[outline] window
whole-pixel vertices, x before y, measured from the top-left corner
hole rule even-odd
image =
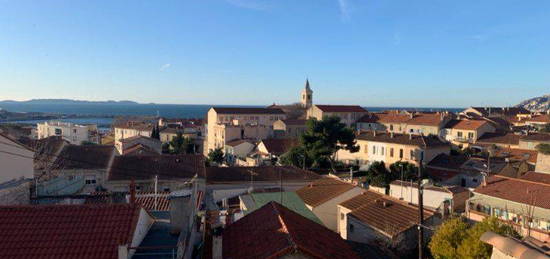
[[[394,148],[390,148],[390,157],[393,157],[394,155]]]
[[[460,131],[457,132],[457,137],[461,138],[462,136],[463,138],[463,133]]]
[[[376,154],[376,146],[373,146],[372,153],[375,154]]]
[[[400,149],[399,158],[402,159],[403,157],[403,149]]]
[[[384,147],[381,147],[381,155],[384,155]]]
[[[473,132],[469,132],[468,134],[468,138],[471,139],[475,138],[474,137],[474,133]]]
[[[413,160],[414,158],[414,150],[410,150],[410,159]]]
[[[165,187],[164,189],[163,187],[163,191],[166,192],[170,192],[170,188]]]
[[[96,184],[96,180],[94,179],[86,179],[85,184],[89,185],[92,184]]]
[[[390,131],[393,131],[393,125],[390,124]]]
[[[57,135],[61,135],[62,134],[62,130],[60,128],[56,128],[55,130],[55,134]]]

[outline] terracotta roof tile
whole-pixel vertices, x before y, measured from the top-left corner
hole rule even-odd
[[[189,179],[197,175],[200,177],[204,177],[204,172],[205,168],[204,163],[204,157],[201,155],[135,155],[133,156],[116,156],[108,173],[108,179],[112,181],[121,180],[151,180],[156,174],[160,180],[174,179]]]
[[[342,206],[351,210],[352,211],[349,215],[370,226],[376,229],[392,236],[392,237],[402,232],[415,226],[418,220],[418,208],[407,204],[403,202],[375,192],[368,191],[364,193],[340,204]],[[424,218],[427,219],[433,215],[432,211],[424,210]]]
[[[448,146],[449,144],[440,140],[437,136],[427,136],[403,134],[383,132],[366,131],[357,136],[357,140],[364,140],[377,142],[390,143],[423,147]]]
[[[302,119],[284,119],[286,120],[281,120],[287,125],[302,125],[306,126],[305,125],[307,121],[308,120]]]
[[[366,112],[368,111],[358,105],[313,105],[316,107],[320,109],[321,111],[326,112]]]
[[[484,133],[477,141],[477,143],[494,144],[504,144],[515,145],[519,145],[519,141],[521,137],[522,136],[511,133]]]
[[[453,170],[459,170],[463,164],[467,162],[469,158],[465,155],[455,155],[439,154],[429,162],[427,166],[430,167],[435,167]]]
[[[356,187],[353,185],[336,179],[330,178],[323,178],[313,182],[309,185],[301,188],[296,191],[296,192],[305,203],[313,207],[318,206],[348,191]]]
[[[45,205],[23,206],[0,206],[0,257],[5,258],[118,258],[118,245],[130,243],[138,220],[140,207],[126,204],[117,204],[115,205]]]
[[[349,245],[336,233],[298,214],[275,202],[270,202],[227,227],[223,233],[222,249],[224,258],[232,259],[243,258],[274,258],[293,254],[297,251],[313,258],[324,258],[328,259],[341,258],[359,258]]]
[[[299,145],[299,141],[296,139],[266,139],[262,140],[262,142],[265,146],[269,153],[270,153],[274,155],[279,155],[283,154],[287,152],[292,148]]]
[[[280,181],[282,176],[283,185],[285,181],[311,181],[321,178],[316,173],[291,166],[261,166],[259,167],[210,167],[206,168],[207,183],[223,183],[246,182],[250,182],[252,172],[254,181]]]
[[[137,192],[136,195],[136,204],[141,206],[148,211],[170,211],[170,202],[168,198],[170,192],[160,192],[155,195],[154,192]],[[156,207],[155,204],[155,196],[156,198]],[[127,195],[128,200],[130,195]]]
[[[487,186],[482,185],[474,190],[475,193],[486,195],[524,204],[532,204],[537,207],[550,209],[550,199],[546,198],[539,198],[533,199],[533,197],[550,197],[550,174],[537,173],[533,172],[529,172],[519,178],[512,178],[498,175],[492,176],[487,179]]]
[[[537,122],[550,123],[550,115],[546,114],[542,114],[540,115],[536,115],[531,118],[527,119],[527,121],[532,122]]]
[[[264,108],[244,107],[211,107],[219,114],[285,114],[282,109],[272,108]]]
[[[442,113],[414,113],[412,117],[406,123],[410,125],[417,125],[434,126],[438,126],[443,122],[447,115],[446,115]]]
[[[525,136],[521,136],[521,141],[537,141],[550,142],[550,134],[546,133],[536,133],[534,134],[530,134]]]
[[[507,158],[514,161],[528,161],[528,162],[533,164],[537,162],[537,160],[538,152],[534,150],[518,149],[508,148],[498,148],[494,154],[495,157],[506,158]]]
[[[481,127],[488,123],[487,121],[483,120],[451,120],[445,127],[445,128],[449,128],[461,130],[476,130]]]
[[[114,146],[108,145],[66,145],[61,151],[51,168],[55,170],[68,169],[102,169],[106,170],[115,150]]]

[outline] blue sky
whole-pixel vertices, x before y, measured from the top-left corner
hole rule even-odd
[[[381,106],[462,107],[473,105],[513,105],[524,99],[550,93],[550,0],[463,0],[459,1],[441,0],[220,0],[137,1],[109,0],[80,1],[0,0],[0,99],[65,98],[96,100],[134,100],[140,102],[218,104],[263,104],[295,102],[307,76],[311,80],[315,103]]]

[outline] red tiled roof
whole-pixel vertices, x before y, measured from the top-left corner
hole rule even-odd
[[[283,110],[275,108],[263,108],[243,107],[211,107],[219,114],[285,114]]]
[[[302,125],[306,126],[305,125],[307,121],[308,120],[302,119],[286,119],[282,121],[287,125]]]
[[[323,178],[313,182],[309,185],[301,188],[296,191],[296,192],[305,203],[313,207],[318,206],[348,191],[356,187],[353,185],[336,179],[330,178]]]
[[[148,211],[170,211],[170,202],[168,198],[169,192],[160,192],[155,195],[154,192],[137,192],[136,195],[136,204],[141,206]],[[156,198],[156,207],[155,204],[155,196]],[[128,200],[130,195],[127,195]]]
[[[249,141],[241,139],[238,139],[236,140],[229,141],[225,144],[228,146],[235,147],[241,144],[247,142],[245,143],[250,143]]]
[[[297,139],[266,139],[262,140],[262,142],[265,146],[269,153],[273,154],[274,155],[279,155],[283,154],[287,152],[292,148],[296,146],[299,144]]]
[[[473,192],[494,197],[524,204],[531,204],[537,207],[550,209],[550,199],[546,198],[550,196],[550,174],[546,174],[530,172],[519,178],[513,178],[497,175],[492,176],[487,179],[487,186],[480,186]]]
[[[511,133],[504,133],[506,134],[498,133],[484,133],[477,141],[477,143],[500,144],[519,145],[519,141],[521,137],[522,136]]]
[[[546,142],[550,141],[550,134],[546,133],[536,133],[534,134],[530,134],[525,136],[521,136],[521,140],[524,141],[541,141]]]
[[[115,150],[114,146],[108,145],[66,145],[60,153],[51,168],[57,170],[70,169],[102,169],[106,170]]]
[[[276,258],[294,254],[298,251],[301,253],[313,258],[323,258],[327,259],[344,258],[358,258],[357,254],[351,248],[338,234],[298,214],[275,202],[270,202],[239,220],[232,224],[224,230],[222,242],[223,258],[233,259],[250,258]]]
[[[534,150],[518,149],[508,148],[498,148],[494,154],[495,157],[498,157],[507,158],[511,160],[518,161],[524,161],[522,160],[528,161],[528,162],[533,164],[537,162],[537,160],[538,152]]]
[[[251,173],[253,181],[272,181],[279,182],[282,177],[283,182],[290,181],[303,181],[308,182],[321,178],[318,174],[292,166],[262,166],[258,167],[206,167],[207,183],[224,183],[247,182],[251,182]]]
[[[443,181],[450,179],[454,177],[459,174],[460,174],[460,172],[451,170],[438,169],[434,168],[426,168],[426,173],[432,177],[438,180]]]
[[[440,140],[437,136],[429,135],[427,136],[403,134],[383,132],[366,131],[357,136],[357,140],[363,140],[377,142],[399,144],[406,145],[410,145],[422,147],[448,146],[449,144]]]
[[[537,122],[550,123],[550,115],[546,114],[541,114],[543,115],[536,115],[531,118],[527,119],[528,122]]]
[[[411,119],[410,115],[406,114],[399,113],[395,111],[388,111],[390,112],[382,113],[375,113],[374,116],[378,118],[378,122],[383,124],[392,123],[404,123]]]
[[[324,112],[366,112],[368,111],[358,105],[314,105],[319,109]]]
[[[439,126],[447,115],[446,115],[442,113],[414,113],[412,117],[405,123],[412,125],[437,126]]]
[[[406,203],[372,191],[366,191],[366,192],[342,203],[340,205],[351,210],[349,215],[370,226],[393,237],[394,236],[402,232],[415,226],[418,220],[418,208],[407,204]],[[424,210],[424,218],[427,219],[433,215],[432,211]]]
[[[137,144],[136,144],[123,150],[123,155],[158,155],[159,153],[150,147],[144,145],[140,143],[139,143]]]
[[[121,180],[152,180],[156,174],[160,180],[174,180],[189,179],[195,176],[204,177],[204,157],[201,155],[136,155],[134,156],[116,156],[108,173],[108,180],[112,181]]]
[[[446,126],[446,128],[449,128],[461,130],[476,130],[481,127],[488,123],[487,121],[483,120],[451,120]]]
[[[118,245],[131,243],[132,239],[139,217],[140,207],[126,204],[113,204],[109,205],[45,205],[23,206],[0,206],[0,258],[118,258]]]

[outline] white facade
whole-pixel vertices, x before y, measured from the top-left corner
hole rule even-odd
[[[317,206],[313,207],[310,205],[306,204],[306,207],[312,211],[323,223],[326,227],[334,231],[338,231],[338,205],[343,202],[363,193],[366,190],[356,187],[335,197]]]
[[[116,127],[115,128],[115,143],[119,142],[123,139],[124,139],[136,136],[140,136],[151,137],[151,133],[152,133],[151,129],[130,128]]]
[[[0,134],[0,151],[2,151],[0,154],[0,183],[1,183],[15,179],[24,178],[33,178],[34,167],[33,166],[33,160],[34,152],[22,145]]]
[[[99,144],[99,136],[98,132],[97,125],[93,124],[87,125],[83,125],[75,124],[67,122],[55,121],[37,123],[37,139],[43,139],[52,136],[59,136],[66,140],[72,144],[80,145],[83,142],[90,142],[94,143]]]

